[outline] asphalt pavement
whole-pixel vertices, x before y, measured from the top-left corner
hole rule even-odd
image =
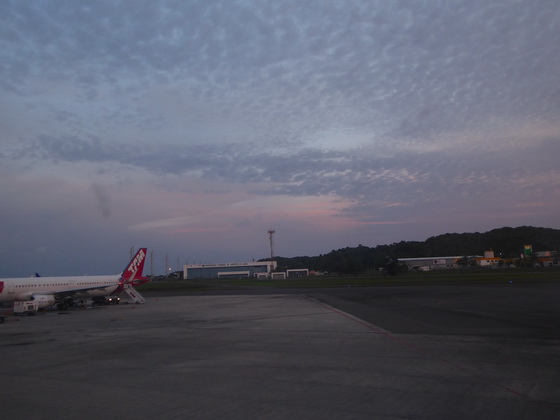
[[[148,296],[146,305],[121,305],[43,314],[31,317],[8,317],[0,327],[0,370],[1,374],[0,411],[2,418],[50,419],[54,416],[89,418],[234,419],[288,418],[379,419],[527,419],[555,419],[560,417],[560,346],[560,284],[538,284],[487,286],[436,286],[330,289],[280,293],[170,296]]]

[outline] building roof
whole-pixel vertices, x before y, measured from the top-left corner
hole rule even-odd
[[[428,261],[432,260],[451,259],[460,259],[464,257],[465,256],[443,256],[439,257],[426,257],[406,258],[398,258],[398,261],[405,261],[403,262],[410,261]],[[480,256],[478,256],[468,256],[468,258],[476,258]]]

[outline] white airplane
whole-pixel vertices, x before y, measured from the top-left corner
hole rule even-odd
[[[142,276],[143,269],[146,257],[146,248],[140,248],[121,274],[101,276],[81,276],[47,277],[13,278],[0,279],[0,303],[7,302],[32,302],[35,309],[47,308],[57,303],[63,304],[69,299],[91,298],[107,296],[118,290],[131,289],[133,284],[145,282],[146,278]]]

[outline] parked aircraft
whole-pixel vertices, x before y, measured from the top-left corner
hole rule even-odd
[[[140,248],[121,274],[104,276],[81,276],[47,277],[14,278],[0,279],[0,302],[32,302],[35,310],[48,307],[57,303],[63,304],[70,299],[90,299],[109,295],[119,289],[131,289],[133,284],[138,284],[139,280],[144,283],[146,278],[142,276],[143,269],[146,257],[146,248]]]

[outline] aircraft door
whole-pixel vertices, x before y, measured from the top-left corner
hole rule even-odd
[[[10,281],[5,281],[7,282],[0,282],[1,283],[3,283],[6,288],[7,293],[10,294],[14,294],[15,290],[14,284]],[[0,288],[0,293],[1,291],[1,286]]]

